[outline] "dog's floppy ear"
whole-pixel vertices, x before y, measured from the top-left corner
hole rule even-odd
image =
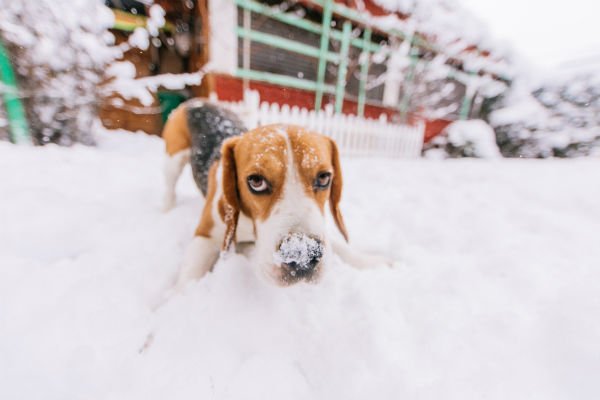
[[[237,184],[237,177],[234,150],[236,144],[239,138],[235,137],[227,140],[223,143],[221,151],[222,175],[223,196],[219,204],[220,213],[226,225],[226,229],[222,247],[223,251],[229,250],[231,244],[235,238],[240,210],[240,199]]]
[[[331,148],[331,156],[333,168],[333,180],[331,186],[330,197],[329,202],[332,215],[339,230],[348,243],[348,236],[344,221],[339,207],[339,203],[341,199],[343,180],[341,170],[339,152],[336,143],[330,138]]]

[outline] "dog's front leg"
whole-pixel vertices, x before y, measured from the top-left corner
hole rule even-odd
[[[211,238],[200,236],[195,236],[191,243],[187,247],[179,273],[176,284],[176,290],[181,291],[188,282],[199,279],[212,269],[219,256],[220,249],[219,242]]]
[[[345,241],[334,238],[331,241],[332,247],[334,252],[339,255],[342,260],[353,267],[359,269],[367,269],[382,266],[386,266],[391,267],[395,261],[383,256],[368,254],[354,249]]]
[[[171,156],[167,155],[164,166],[165,191],[163,201],[163,211],[165,212],[171,210],[175,204],[176,198],[175,186],[185,166],[189,162],[191,154],[190,149],[185,149]]]

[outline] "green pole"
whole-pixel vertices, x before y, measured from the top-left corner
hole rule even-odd
[[[350,40],[352,25],[350,21],[346,21],[343,25],[343,35],[341,44],[340,59],[338,69],[338,73],[336,89],[335,110],[338,113],[342,112],[346,81],[348,61],[348,56]]]
[[[366,28],[363,34],[363,54],[361,55],[362,61],[360,73],[360,77],[358,99],[358,107],[357,114],[362,117],[364,113],[366,98],[366,85],[368,76],[369,62],[369,45],[371,41],[371,34],[372,32],[370,28]]]
[[[402,100],[400,104],[401,118],[401,122],[406,122],[410,100],[411,93],[412,89],[412,82],[414,78],[416,66],[419,59],[418,54],[418,50],[415,46],[411,46],[410,53],[411,62],[407,76],[404,83]]]
[[[465,96],[464,96],[460,111],[460,120],[464,120],[468,119],[471,108],[473,98],[474,94],[470,89],[470,82],[467,82],[465,89]],[[473,72],[469,73],[470,77],[473,77],[476,73]]]
[[[322,29],[320,45],[320,49],[317,79],[317,86],[315,96],[315,110],[321,110],[323,94],[323,86],[324,84],[327,60],[326,56],[329,50],[329,37],[331,28],[332,12],[333,0],[325,0],[323,7],[323,14]]]
[[[13,143],[31,143],[27,121],[25,115],[23,104],[18,96],[18,89],[17,84],[7,51],[0,40],[0,81],[4,87],[0,89],[3,95],[10,129],[10,138]]]

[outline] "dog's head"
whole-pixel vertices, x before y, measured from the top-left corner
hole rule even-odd
[[[219,204],[219,210],[227,226],[222,249],[227,250],[235,238],[239,214],[243,213],[253,221],[256,242],[254,262],[261,271],[280,285],[287,285],[303,280],[312,281],[318,278],[329,247],[325,237],[325,206],[328,202],[338,229],[347,240],[347,235],[339,205],[342,189],[342,178],[338,150],[334,141],[320,134],[308,131],[300,127],[283,125],[268,125],[248,132],[241,136],[227,140],[222,147],[223,196]]]

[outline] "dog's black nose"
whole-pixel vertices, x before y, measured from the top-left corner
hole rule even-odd
[[[306,274],[311,273],[318,264],[320,260],[320,257],[315,257],[310,259],[308,263],[299,263],[295,261],[285,263],[281,263],[283,267],[289,270],[290,274],[293,276],[301,276]]]
[[[277,256],[282,267],[288,270],[290,275],[298,277],[311,274],[319,264],[323,256],[323,246],[321,241],[317,238],[298,233],[293,233],[286,236],[281,242],[277,252]]]

